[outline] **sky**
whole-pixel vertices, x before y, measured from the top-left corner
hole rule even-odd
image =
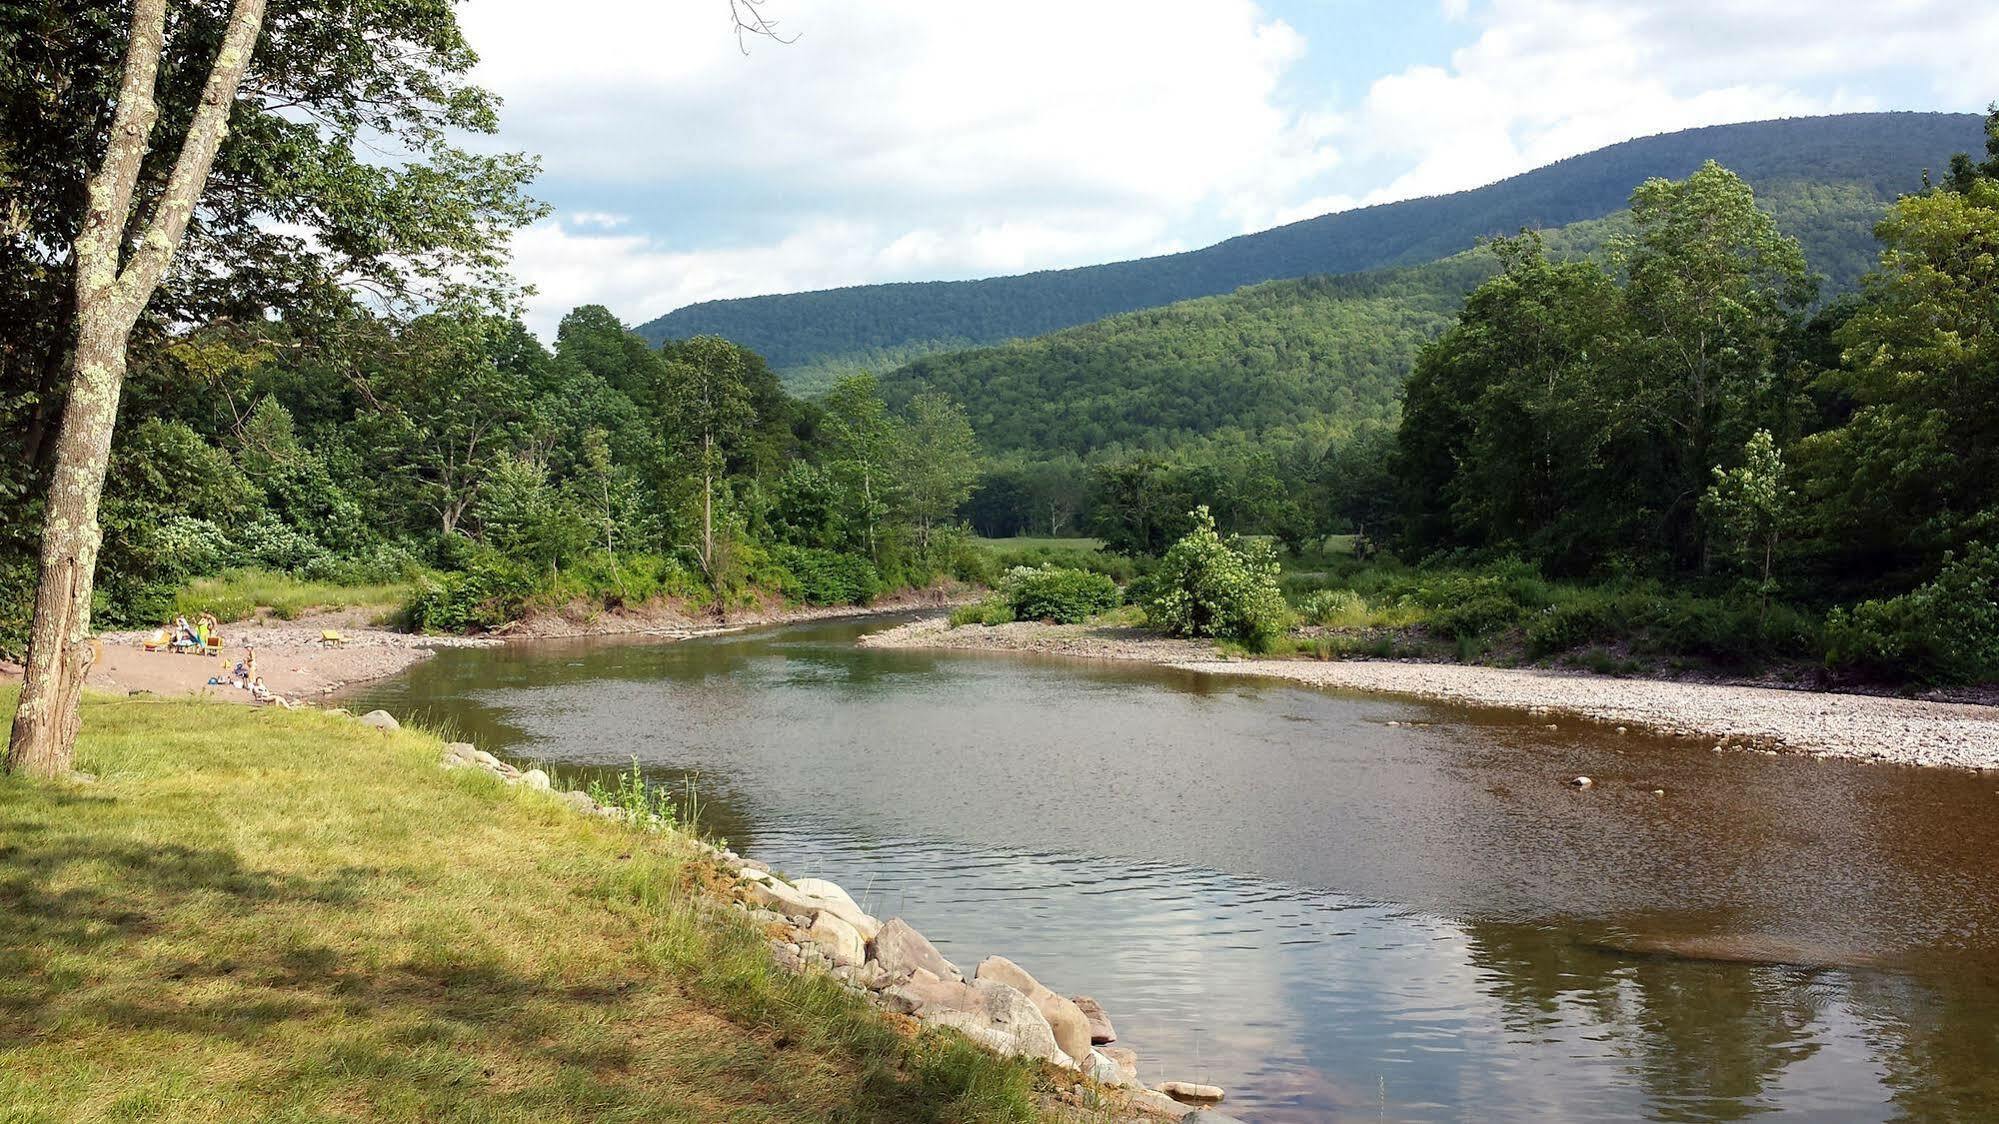
[[[477,78],[505,99],[499,145],[541,157],[537,192],[554,213],[515,238],[516,274],[539,290],[529,301],[529,325],[546,336],[570,307],[599,302],[632,325],[699,300],[887,281],[969,278],[1096,263],[1180,250],[1336,210],[1468,188],[1628,138],[1711,124],[1876,109],[1981,111],[1999,92],[1999,5],[1979,0],[1381,0],[764,0],[762,9],[789,42],[736,41],[726,0],[461,0],[460,17],[481,61]]]

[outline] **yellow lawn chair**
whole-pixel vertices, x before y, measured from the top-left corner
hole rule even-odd
[[[344,635],[337,630],[327,629],[321,631],[320,644],[322,648],[335,648],[344,647],[346,641]]]

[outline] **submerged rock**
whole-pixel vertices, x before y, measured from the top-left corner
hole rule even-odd
[[[1585,775],[1579,775],[1571,778],[1566,782],[1569,787],[1580,789],[1587,789],[1593,787],[1594,783],[1593,779]]]
[[[1208,1104],[1221,1101],[1225,1095],[1224,1090],[1218,1086],[1178,1081],[1166,1081],[1159,1086],[1159,1090],[1178,1101],[1196,1104]]]

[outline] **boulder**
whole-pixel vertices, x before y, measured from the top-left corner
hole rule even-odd
[[[1179,1081],[1166,1081],[1159,1086],[1159,1090],[1178,1101],[1195,1104],[1209,1104],[1221,1101],[1225,1095],[1223,1089],[1217,1086]]]
[[[1075,996],[1070,999],[1083,1014],[1089,1026],[1092,1045],[1103,1045],[1117,1041],[1114,1028],[1101,1006],[1091,996]]]
[[[365,726],[386,731],[400,730],[400,723],[388,712],[377,709],[364,715],[358,720]]]
[[[1106,1058],[1116,1065],[1125,1079],[1117,1084],[1135,1084],[1139,1081],[1138,1068],[1138,1057],[1135,1051],[1125,1047],[1101,1047],[1093,1052]]]
[[[457,762],[465,764],[473,764],[475,759],[476,747],[469,742],[451,742],[444,745],[443,758],[446,762]]]
[[[870,955],[890,977],[901,979],[922,968],[940,979],[962,980],[962,973],[919,932],[898,917],[885,923],[870,942]]]
[[[927,1003],[918,1008],[917,1015],[926,1022],[956,1028],[978,1037],[981,1030],[998,1031],[1018,1044],[1008,1046],[1009,1051],[1071,1067],[1075,1065],[1072,1057],[1061,1050],[1047,1021],[1033,1002],[1016,988],[993,980],[978,979],[966,984],[941,981],[933,989],[951,996],[951,1000]]]
[[[792,881],[793,887],[808,896],[845,904],[857,913],[861,908],[842,887],[828,880],[815,878],[799,878]]]
[[[881,926],[879,921],[863,911],[840,886],[824,879],[802,878],[793,881],[792,887],[821,909],[834,914],[851,925],[862,934],[863,940],[873,940]]]
[[[534,768],[528,770],[520,775],[519,782],[529,789],[545,792],[551,789],[551,780],[542,769]]]
[[[980,980],[991,980],[1008,985],[1027,995],[1051,1026],[1058,1046],[1073,1059],[1087,1056],[1091,1047],[1091,1030],[1088,1020],[1074,1002],[1051,991],[1015,963],[1003,957],[993,956],[978,964],[975,977]]]
[[[865,944],[860,934],[853,926],[829,911],[820,911],[804,934],[804,939],[822,951],[830,962],[838,966],[857,967],[865,961]]]
[[[740,881],[766,883],[773,879],[766,871],[746,866],[740,869],[736,875]]]
[[[774,878],[762,881],[750,882],[744,885],[746,899],[757,905],[770,909],[796,921],[809,924],[820,911],[820,905],[805,897],[788,884]]]
[[[595,802],[586,792],[575,790],[560,793],[560,799],[576,811],[580,813],[588,813],[596,807]]]
[[[1156,1090],[1142,1087],[1130,1091],[1130,1102],[1133,1107],[1168,1117],[1175,1120],[1199,1120],[1199,1113],[1189,1110],[1188,1106]]]

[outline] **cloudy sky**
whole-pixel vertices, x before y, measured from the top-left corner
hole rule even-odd
[[[765,0],[789,44],[753,41],[740,52],[722,0],[463,0],[462,19],[483,59],[480,78],[506,98],[502,142],[544,159],[539,191],[556,213],[517,240],[517,271],[541,290],[530,306],[540,332],[576,303],[602,302],[633,324],[701,299],[881,281],[974,277],[1119,259],[1180,249],[1342,208],[1470,187],[1629,137],[1706,124],[1866,109],[1978,110],[1999,94],[1999,4],[1953,0],[1210,0]]]

